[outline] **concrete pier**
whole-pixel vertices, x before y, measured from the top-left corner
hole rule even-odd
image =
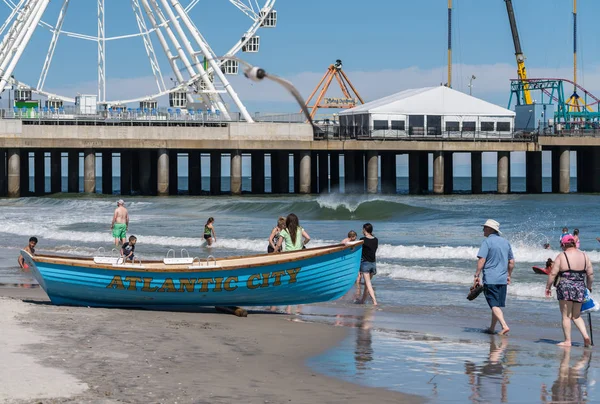
[[[20,192],[21,196],[30,196],[30,155],[29,151],[23,150],[21,151],[20,166]]]
[[[219,195],[221,192],[221,152],[216,152],[214,151],[210,153],[210,195]]]
[[[62,153],[58,150],[52,150],[50,153],[50,192],[53,194],[62,192]]]
[[[265,153],[261,151],[251,152],[251,176],[252,186],[251,184],[253,194],[265,194]]]
[[[428,152],[421,152],[415,151],[409,153],[409,194],[423,194],[427,192],[429,187],[428,158]]]
[[[0,197],[3,197],[7,195],[7,184],[8,180],[7,173],[7,154],[6,149],[1,148],[0,151]]]
[[[311,193],[311,180],[312,182],[311,173],[311,165],[315,163],[311,161],[311,152],[299,152],[299,185],[298,192],[301,194],[307,194]]]
[[[68,151],[68,193],[77,193],[80,191],[79,182],[80,171],[79,164],[79,151]]]
[[[112,151],[102,151],[102,193],[108,195],[112,195],[113,191],[113,155]]]
[[[454,190],[453,183],[454,178],[453,163],[453,152],[444,152],[444,190],[444,194],[452,194]]]
[[[127,150],[121,150],[120,155],[120,194],[124,196],[131,195],[131,187],[132,181],[131,170],[132,166],[131,161],[131,151]],[[144,184],[143,179],[145,174],[145,170],[140,167],[140,177],[139,181],[143,191]],[[140,166],[144,163],[142,162],[144,154],[140,150]],[[149,154],[147,157],[149,158]]]
[[[355,168],[355,174],[356,192],[360,193],[364,193],[365,191],[366,165],[365,167],[365,153],[362,151],[357,151],[354,156],[355,160],[354,166]]]
[[[271,154],[271,181],[272,193],[276,194],[289,193],[289,151],[273,151]]]
[[[311,175],[310,173],[311,179],[311,189],[310,194],[318,194],[318,152],[312,151],[311,154]],[[295,155],[298,157],[297,166],[297,175],[298,173],[297,181],[298,181],[297,185],[299,190],[299,180],[300,174],[299,176],[300,165],[299,167],[300,160],[300,156],[299,152]],[[293,175],[296,176],[296,171]]]
[[[482,152],[471,152],[471,190],[472,194],[482,194]]]
[[[542,193],[542,151],[539,152],[526,152],[526,193]]]
[[[150,195],[152,191],[151,181],[152,173],[151,165],[152,166],[151,154],[149,150],[141,150],[137,153],[137,157],[134,157],[132,153],[128,153],[127,156],[129,163],[124,163],[129,166],[129,172],[124,174],[130,178],[129,182],[130,190],[132,186],[131,179],[133,177],[132,172],[135,165],[139,166],[137,170],[138,174],[137,184],[138,184],[140,194],[145,195]],[[121,166],[123,168],[124,162],[123,160],[124,154],[120,153],[122,157]],[[122,170],[122,176],[123,174],[123,169]]]
[[[36,196],[40,196],[45,194],[45,152],[42,150],[36,150],[34,153],[34,192]]]
[[[356,170],[354,166],[356,160],[355,156],[355,152],[351,151],[344,151],[344,193],[350,193],[355,192],[356,186]]]
[[[497,192],[500,194],[506,194],[510,192],[510,152],[498,152],[497,159]]]
[[[444,193],[444,181],[445,177],[444,172],[445,167],[444,160],[444,152],[439,151],[434,152],[433,169],[433,193],[439,195]]]
[[[7,196],[10,198],[17,198],[21,196],[21,190],[20,192],[21,182],[21,155],[19,149],[14,148],[12,149],[8,149],[7,154],[7,169],[8,173],[7,190]]]
[[[319,152],[318,155],[318,193],[322,194],[329,192],[329,157],[327,152]],[[312,162],[312,164],[316,164],[316,162]],[[303,155],[303,153],[300,154]]]
[[[168,152],[169,171],[168,182],[169,195],[177,195],[179,190],[178,164],[178,154],[179,154],[177,150],[170,150]]]
[[[90,149],[86,149],[84,152],[84,193],[96,193],[96,176],[95,172],[96,166],[96,156],[94,150]]]
[[[200,195],[202,186],[201,181],[201,155],[200,151],[196,150],[192,150],[188,152],[188,191],[189,195],[195,196]]]
[[[169,160],[170,160],[169,151],[166,149],[159,149],[157,159],[157,192],[158,196],[168,196],[170,187],[169,180],[170,165]]]
[[[388,152],[380,153],[381,163],[381,187],[382,193],[387,194],[395,194],[397,190],[397,186],[396,155],[395,153]]]
[[[367,176],[366,183],[367,193],[371,194],[375,194],[378,192],[379,184],[379,162],[378,153],[375,151],[368,151],[366,155],[367,172]]]
[[[234,150],[231,152],[230,167],[230,189],[232,195],[241,195],[242,191],[242,153],[238,150]]]
[[[560,157],[559,158],[559,192],[565,194],[570,192],[570,149],[565,147],[561,147],[558,152]]]
[[[340,193],[340,166],[339,153],[333,152],[330,155],[330,193]]]

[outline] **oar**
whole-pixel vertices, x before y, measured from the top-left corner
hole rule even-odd
[[[590,330],[590,338],[592,347],[594,345],[593,334],[592,323],[591,318],[591,314],[592,313],[588,312],[588,322]]]

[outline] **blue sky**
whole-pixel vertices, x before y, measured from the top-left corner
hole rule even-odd
[[[447,0],[376,0],[369,2],[356,0],[330,1],[305,0],[301,1],[277,0],[278,27],[260,30],[261,50],[258,54],[243,54],[244,58],[294,82],[307,97],[330,63],[339,58],[343,60],[345,70],[363,97],[370,100],[409,88],[436,85],[446,81],[446,32]],[[453,45],[454,51],[453,88],[467,92],[468,76],[475,75],[473,95],[506,107],[509,95],[509,79],[516,76],[514,52],[504,0],[454,0]],[[572,77],[572,0],[513,0],[523,48],[530,77]],[[108,43],[107,50],[108,98],[123,98],[152,93],[156,88],[141,40],[136,38]],[[71,95],[96,92],[96,43],[61,37],[45,88]],[[250,21],[226,0],[202,0],[190,15],[217,54],[224,53],[247,29]],[[593,93],[600,94],[600,57],[594,45],[600,2],[593,0],[578,0],[579,82]],[[240,77],[233,77],[232,82],[250,111],[272,112],[297,111],[287,92],[274,86],[252,83]],[[15,71],[17,79],[36,84],[51,34],[46,30],[38,29]],[[106,29],[109,37],[138,31],[128,0],[106,0]],[[66,19],[64,29],[94,35],[96,31],[95,1],[73,1]],[[53,25],[62,1],[51,1],[44,19]],[[0,19],[8,16],[9,9],[0,2]],[[164,55],[159,58],[166,72]],[[158,41],[154,40],[155,49],[159,49]]]

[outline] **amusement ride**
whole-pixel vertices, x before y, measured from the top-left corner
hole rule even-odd
[[[142,110],[157,110],[159,97],[168,96],[171,107],[184,109],[189,104],[196,103],[228,120],[231,112],[223,96],[227,95],[245,121],[252,122],[252,118],[226,76],[239,74],[239,62],[234,56],[240,52],[257,53],[260,48],[259,30],[277,27],[277,12],[274,8],[276,0],[218,0],[223,3],[230,3],[230,17],[223,16],[223,30],[239,29],[239,39],[228,49],[215,51],[191,16],[192,10],[208,3],[197,0],[132,0],[106,1],[110,7],[117,7],[119,13],[132,12],[136,23],[124,34],[113,36],[107,34],[105,0],[78,2],[63,0],[52,2],[48,0],[2,0],[7,15],[0,27],[0,93],[8,87],[15,88],[15,108],[41,108],[40,101],[32,99],[34,93],[46,99],[46,108],[60,110],[64,103],[87,104],[94,112],[97,107],[108,109],[125,109],[127,104],[139,103]],[[87,72],[90,81],[97,81],[97,93],[93,95],[58,94],[46,90],[48,74],[55,58],[56,50],[62,36],[90,42],[97,48],[96,72]],[[156,86],[154,91],[124,99],[112,98],[107,90],[107,43],[115,43],[134,39],[144,49]],[[35,42],[38,46],[48,31],[50,38],[37,82],[24,82],[16,79],[17,66],[25,50]],[[66,29],[64,23],[70,19],[81,19],[82,6],[90,14],[92,4],[97,23],[93,34]],[[170,86],[167,74],[174,77]],[[139,91],[149,91],[147,87]]]

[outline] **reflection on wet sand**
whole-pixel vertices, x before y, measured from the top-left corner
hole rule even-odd
[[[355,358],[355,362],[357,371],[362,371],[368,368],[367,363],[373,361],[372,335],[371,331],[373,315],[375,310],[371,307],[366,309],[363,313],[363,317],[358,319],[356,323],[356,337]]]
[[[542,385],[541,394],[541,401],[544,403],[584,403],[588,402],[588,373],[592,356],[592,351],[588,349],[584,350],[580,359],[572,366],[570,366],[571,347],[565,347],[563,353],[557,378],[549,392],[545,384]]]
[[[499,337],[499,345],[495,335],[491,335],[490,339],[489,356],[482,366],[469,361],[465,362],[465,372],[468,377],[468,381],[471,388],[471,394],[468,398],[474,403],[478,403],[482,401],[493,400],[497,390],[498,378],[500,381],[500,402],[508,402],[507,388],[509,381],[510,371],[508,370],[510,365],[515,363],[514,355],[506,355],[505,352],[508,347],[508,339],[504,337]]]

